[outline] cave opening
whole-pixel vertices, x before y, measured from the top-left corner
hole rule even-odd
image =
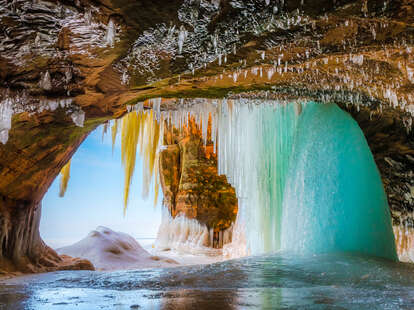
[[[93,130],[83,142],[51,185],[42,201],[42,215],[40,223],[40,235],[47,245],[53,248],[58,254],[90,260],[97,270],[107,270],[166,267],[216,262],[221,260],[221,250],[210,245],[210,234],[204,225],[200,225],[196,220],[179,215],[174,220],[162,203],[163,197],[162,191],[156,192],[158,167],[151,176],[149,162],[154,159],[158,165],[158,156],[152,152],[158,152],[158,142],[153,146],[152,128],[146,127],[150,122],[143,121],[143,135],[148,134],[149,138],[136,139],[134,147],[127,136],[141,128],[135,126],[131,116],[137,116],[134,111],[119,120],[109,121]],[[123,162],[122,156],[132,148],[137,151]],[[140,145],[147,142],[146,146]]]
[[[335,105],[306,102],[287,103],[275,100],[243,100],[178,99],[174,109],[169,109],[172,100],[157,98],[132,106],[129,113],[121,119],[106,122],[87,138],[70,162],[73,180],[69,180],[69,196],[62,200],[69,211],[75,204],[81,214],[86,207],[94,221],[87,220],[87,229],[78,221],[77,238],[98,226],[113,226],[118,230],[134,235],[141,229],[150,234],[146,236],[158,250],[155,257],[164,251],[175,250],[179,254],[206,255],[214,258],[198,257],[199,262],[210,262],[230,258],[293,250],[300,254],[349,251],[396,259],[390,213],[379,173],[363,134],[354,120]],[[57,197],[67,179],[66,165],[44,198],[44,218],[59,212],[62,229],[71,214],[55,210]],[[50,237],[54,223],[42,221],[40,226],[43,237],[52,245],[56,240]],[[318,149],[329,150],[333,153],[314,155],[300,144],[321,145],[311,152],[317,153]],[[139,190],[152,198],[147,201],[135,199],[141,196]],[[123,252],[108,246],[108,251],[115,255]],[[79,256],[79,250],[58,253]],[[346,142],[349,134],[352,140],[361,140],[360,144]],[[106,220],[96,215],[106,215],[108,224],[98,223]],[[120,221],[122,206],[127,215]],[[96,235],[106,228],[100,228],[90,233]],[[304,189],[299,192],[298,183],[303,183]],[[314,132],[311,137],[303,138],[310,131]],[[153,196],[156,208],[150,207]],[[144,223],[135,219],[147,217]],[[70,182],[78,184],[71,190]],[[319,175],[312,174],[313,169],[319,171]],[[333,121],[342,125],[328,125]],[[99,182],[103,182],[103,189],[99,189]],[[366,226],[366,230],[355,227]],[[401,247],[397,240],[399,252]],[[341,142],[332,146],[335,141]]]
[[[257,283],[278,283],[284,287],[293,282],[300,287],[308,285],[309,281],[321,283],[359,283],[362,273],[367,294],[376,294],[370,289],[385,279],[402,290],[413,270],[411,266],[395,262],[402,249],[410,249],[410,242],[398,236],[398,228],[405,234],[407,214],[397,217],[389,195],[389,179],[393,180],[383,165],[384,157],[397,158],[387,152],[386,142],[395,145],[395,137],[400,137],[399,144],[408,143],[400,135],[407,130],[397,122],[391,124],[385,115],[377,119],[363,110],[329,103],[318,103],[307,100],[254,99],[241,97],[233,99],[152,99],[132,105],[117,119],[106,119],[92,126],[54,170],[53,181],[43,199],[32,210],[30,204],[22,205],[20,221],[29,223],[28,238],[12,240],[20,248],[30,247],[32,256],[20,251],[15,254],[26,271],[39,271],[36,266],[49,266],[42,271],[73,269],[96,269],[91,273],[79,271],[66,274],[72,279],[65,292],[69,297],[76,295],[72,289],[82,285],[89,296],[99,296],[104,282],[105,290],[116,290],[119,286],[134,291],[144,285],[151,290],[172,290],[178,283],[184,287],[197,283],[199,289],[214,287],[244,287],[250,289]],[[240,293],[218,297],[243,303],[248,300],[262,304],[262,298],[277,305],[282,295],[267,291],[254,297]],[[36,296],[54,300],[52,287],[60,281],[62,273],[53,273],[40,280]],[[375,126],[378,134],[382,125],[390,135],[378,149],[377,136],[371,134],[369,126]],[[52,238],[60,228],[73,239],[61,244]],[[206,302],[202,294],[184,291],[180,296]],[[10,249],[10,239],[3,239],[3,255],[14,256],[5,251]],[[318,293],[333,298],[328,291],[324,290]],[[11,145],[15,145],[16,138],[12,130]],[[150,243],[146,244],[142,237],[151,237]]]

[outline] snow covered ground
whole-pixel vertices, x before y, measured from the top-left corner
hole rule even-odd
[[[96,229],[89,233],[87,237],[72,245],[56,249],[59,254],[65,254],[74,257],[78,257],[87,259],[91,261],[97,270],[109,270],[132,269],[155,268],[173,267],[179,265],[179,263],[169,258],[150,254],[131,236],[121,232],[117,232],[105,227],[100,226]]]

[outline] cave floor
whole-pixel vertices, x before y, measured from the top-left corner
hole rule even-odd
[[[275,254],[268,256],[258,256],[206,265],[189,266],[165,269],[136,270],[112,272],[66,271],[18,277],[0,282],[0,309],[168,309],[355,309],[414,309],[414,266],[410,264],[392,262],[360,256],[345,254],[335,254],[301,257],[285,254]]]

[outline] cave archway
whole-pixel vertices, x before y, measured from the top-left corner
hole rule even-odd
[[[38,225],[41,200],[50,185],[87,135],[100,124],[107,121],[106,117],[86,121],[83,127],[79,127],[72,123],[65,114],[58,110],[57,113],[46,112],[42,114],[29,117],[19,114],[14,120],[15,124],[10,131],[10,139],[7,144],[2,147],[1,165],[8,168],[2,170],[2,198],[3,256],[7,261],[7,269],[14,265],[18,269],[26,270],[29,264],[32,271],[41,270],[54,270],[57,265],[49,262],[45,263],[44,257],[51,261],[61,261],[59,257],[44,244],[38,234]],[[410,181],[410,172],[406,169],[411,169],[412,135],[406,125],[404,115],[391,110],[375,118],[369,108],[346,107],[344,104],[343,108],[349,111],[358,122],[366,137],[381,173],[393,216],[394,224],[399,225],[402,218],[404,227],[410,227],[411,194]],[[162,110],[173,104],[175,100],[165,100]],[[390,168],[391,164],[398,166],[403,165],[400,171]],[[170,169],[173,165],[168,165],[168,160],[172,159],[167,156],[167,165]],[[405,170],[408,174],[402,175],[401,170]],[[152,106],[153,102],[147,102],[148,107]],[[203,144],[199,137],[199,146]],[[400,216],[403,209],[405,216]],[[394,164],[396,160],[401,164]],[[404,200],[397,200],[402,196]]]

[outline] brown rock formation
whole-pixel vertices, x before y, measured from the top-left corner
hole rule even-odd
[[[10,132],[10,138],[7,144],[0,147],[0,232],[0,243],[2,247],[0,258],[0,269],[7,271],[39,272],[66,269],[93,269],[92,265],[86,261],[60,257],[41,240],[38,229],[41,211],[41,200],[52,182],[58,174],[63,165],[69,160],[89,132],[99,124],[102,120],[86,121],[84,128],[76,127],[64,112],[59,110],[54,113],[44,113],[36,117],[28,117],[24,114],[14,117],[14,127]]]
[[[39,234],[39,228],[41,209],[41,204],[35,205],[29,202],[17,202],[3,197],[1,198],[0,219],[1,230],[0,241],[2,246],[0,254],[0,274],[8,274],[18,272],[41,272],[63,270],[94,270],[94,266],[87,260],[69,257],[70,256],[60,256],[43,242]]]
[[[176,128],[170,128],[166,131],[164,140],[167,147],[160,153],[160,178],[164,196],[164,203],[168,208],[172,216],[183,215],[192,219],[196,219],[201,223],[214,230],[214,247],[222,247],[221,232],[229,228],[235,221],[238,209],[237,200],[234,189],[227,181],[225,175],[218,175],[216,155],[213,151],[213,145],[210,140],[205,146],[200,131],[193,120],[181,133]],[[210,136],[210,125],[208,131]]]

